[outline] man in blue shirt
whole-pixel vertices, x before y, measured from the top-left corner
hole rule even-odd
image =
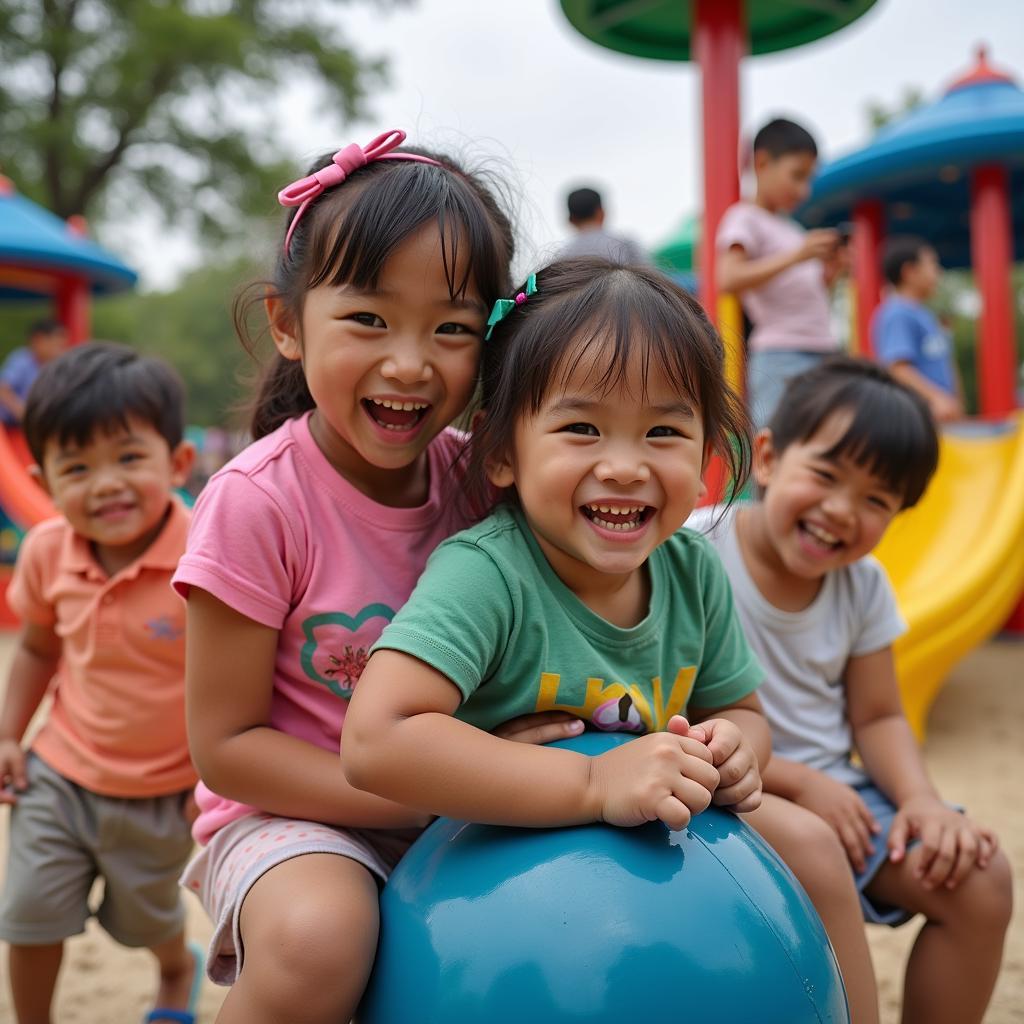
[[[13,350],[0,368],[0,422],[9,426],[20,425],[27,395],[41,367],[61,353],[67,345],[68,338],[66,329],[59,321],[47,319],[35,322],[29,329],[27,345]]]
[[[890,294],[876,312],[871,325],[873,346],[876,356],[898,380],[919,393],[926,400],[937,422],[946,422],[964,417],[962,393],[949,335],[925,303],[935,293],[941,274],[941,268],[934,249],[919,237],[895,236],[886,242],[882,262],[884,275],[891,286]]]

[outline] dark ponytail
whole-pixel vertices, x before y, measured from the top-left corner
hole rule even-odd
[[[289,419],[299,416],[315,408],[315,404],[306,383],[302,363],[297,360],[289,360],[277,353],[261,374],[251,407],[249,428],[253,439],[258,439],[271,433]]]

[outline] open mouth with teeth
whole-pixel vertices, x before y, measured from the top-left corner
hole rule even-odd
[[[593,523],[601,528],[619,532],[627,532],[639,529],[648,521],[655,511],[654,507],[643,505],[629,505],[613,506],[601,504],[587,504],[580,507],[583,515]]]
[[[379,427],[396,432],[407,432],[415,429],[427,414],[431,407],[428,403],[416,400],[399,400],[368,398],[361,401],[369,416]]]
[[[801,533],[818,547],[824,548],[830,551],[837,550],[844,545],[841,539],[824,528],[804,520],[799,520],[797,525]]]

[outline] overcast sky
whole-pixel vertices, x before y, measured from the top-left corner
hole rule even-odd
[[[260,113],[300,166],[317,153],[355,140],[363,144],[384,128],[403,127],[413,141],[436,148],[450,147],[468,159],[498,161],[520,199],[520,223],[527,241],[519,262],[521,271],[565,238],[564,195],[576,183],[595,183],[604,191],[612,227],[654,247],[700,204],[700,85],[694,65],[643,60],[613,53],[590,43],[568,25],[556,0],[419,0],[386,13],[360,2],[338,7],[348,39],[364,54],[384,54],[390,61],[390,85],[371,99],[372,119],[343,127],[317,110],[316,97],[295,91]],[[749,135],[770,116],[785,115],[801,121],[814,133],[826,160],[861,145],[868,136],[866,108],[870,99],[893,105],[908,87],[920,87],[930,100],[971,63],[977,43],[988,42],[991,62],[1024,80],[1024,2],[1020,0],[878,0],[874,8],[849,28],[803,48],[746,60],[741,73],[741,129]],[[142,272],[145,286],[164,287],[197,256],[190,245],[157,237],[152,224],[130,223],[107,239]]]

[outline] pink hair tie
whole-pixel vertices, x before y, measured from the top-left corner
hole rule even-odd
[[[378,136],[364,147],[353,143],[336,152],[332,158],[332,163],[317,171],[290,184],[278,193],[278,202],[285,207],[299,207],[289,226],[284,243],[285,253],[289,251],[291,239],[299,222],[309,205],[327,189],[344,182],[350,174],[372,162],[382,159],[406,160],[441,166],[439,162],[431,158],[412,153],[397,153],[392,151],[406,140],[406,133],[399,129],[393,129]]]

